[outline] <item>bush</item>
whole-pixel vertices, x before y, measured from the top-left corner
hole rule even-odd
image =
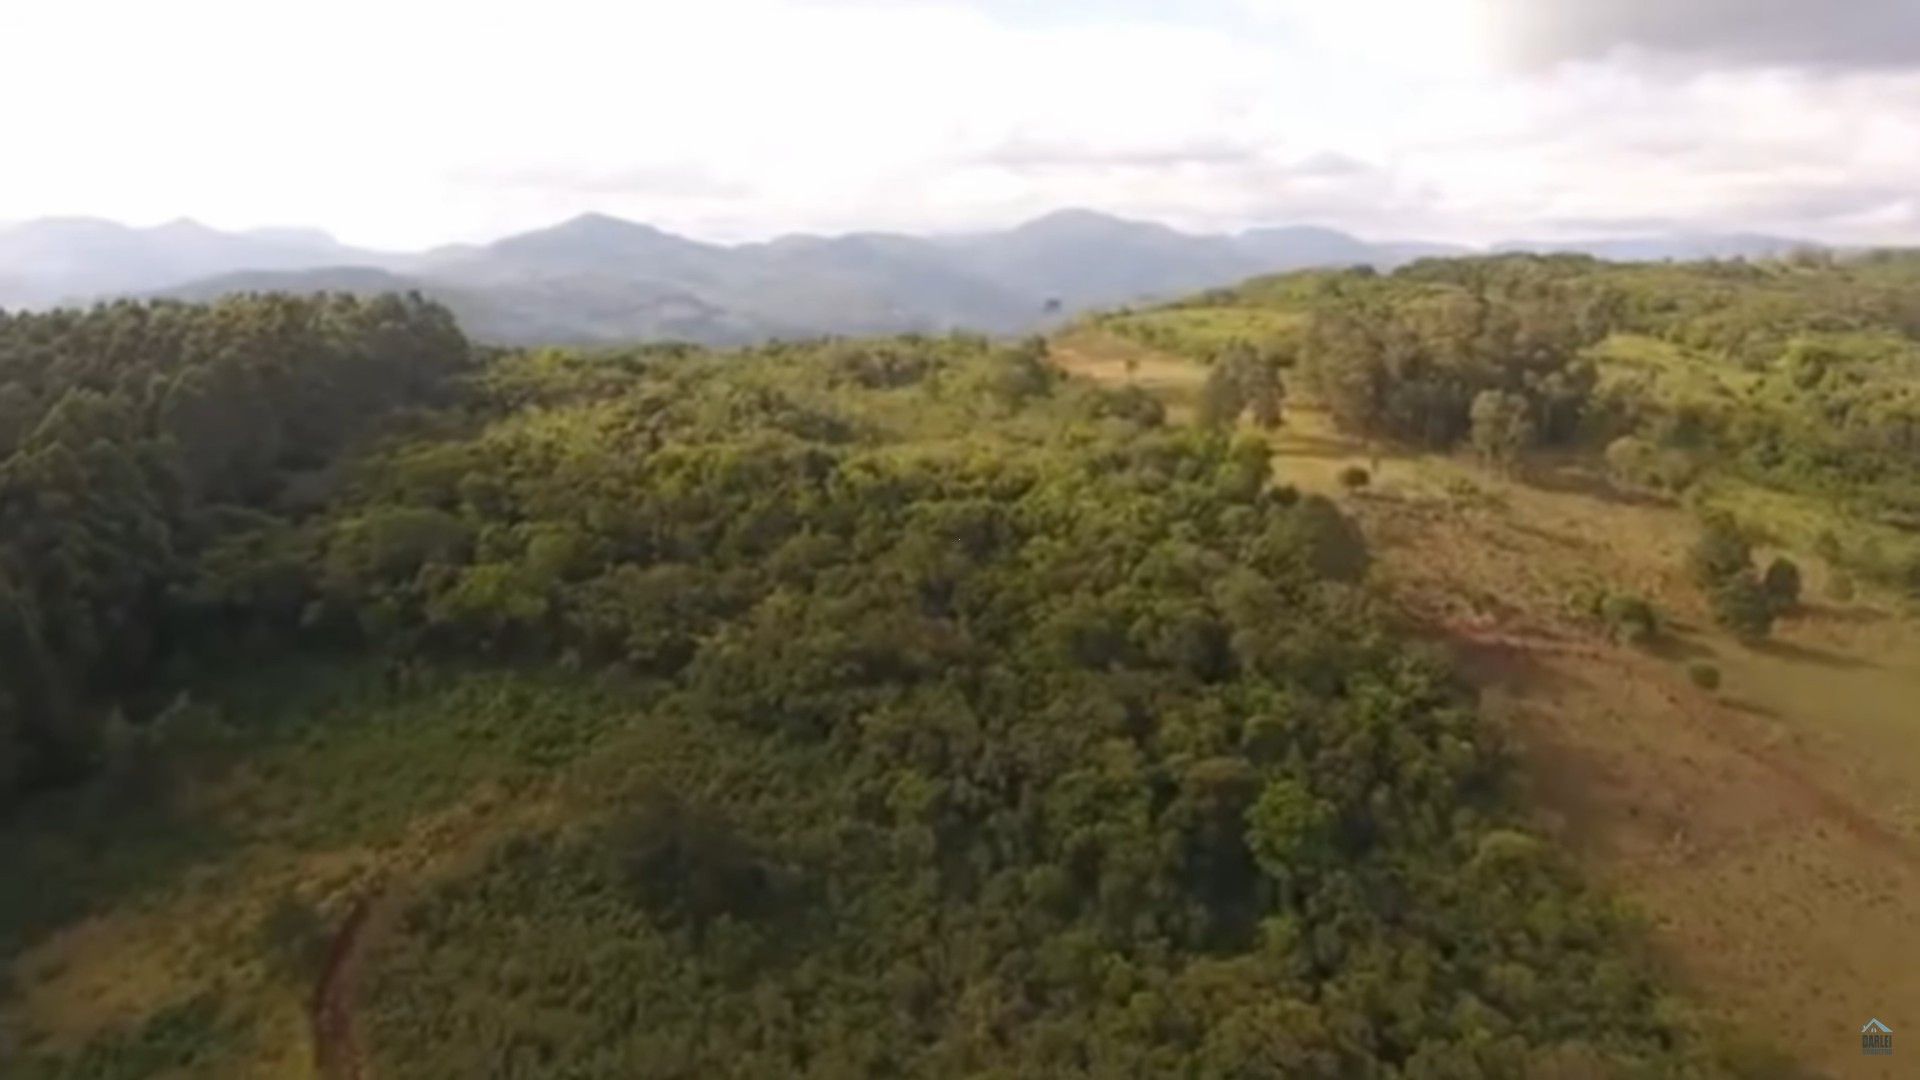
[[[1643,645],[1651,642],[1658,636],[1660,628],[1658,613],[1650,603],[1639,597],[1627,594],[1611,594],[1601,603],[1600,615],[1611,637],[1618,642],[1634,645]]]
[[[1772,598],[1759,580],[1750,572],[1744,572],[1722,582],[1711,591],[1710,598],[1715,621],[1745,642],[1763,641],[1769,634],[1777,612]]]
[[[1356,465],[1346,467],[1339,473],[1338,480],[1342,486],[1351,491],[1355,491],[1368,487],[1371,481],[1371,475],[1365,467]]]
[[[1827,586],[1827,597],[1837,603],[1852,603],[1856,597],[1856,585],[1851,575],[1843,571],[1835,570],[1830,573]]]
[[[1689,569],[1695,581],[1704,588],[1713,588],[1751,569],[1751,546],[1734,521],[1726,515],[1716,514],[1708,517],[1703,523],[1703,530],[1689,553]]]
[[[1779,612],[1790,612],[1798,606],[1802,590],[1802,575],[1797,565],[1785,557],[1777,557],[1768,565],[1763,578],[1763,586]]]
[[[1697,661],[1690,664],[1687,669],[1689,680],[1694,686],[1707,691],[1715,691],[1721,686],[1722,676],[1717,666],[1703,661]]]

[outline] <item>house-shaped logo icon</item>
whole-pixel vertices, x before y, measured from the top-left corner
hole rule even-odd
[[[1862,1053],[1866,1055],[1892,1055],[1892,1033],[1889,1027],[1876,1018],[1868,1021],[1861,1029]]]

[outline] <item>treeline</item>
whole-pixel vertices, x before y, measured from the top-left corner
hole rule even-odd
[[[1284,370],[1288,386],[1318,399],[1342,427],[1367,438],[1431,448],[1469,446],[1500,466],[1516,465],[1537,448],[1573,448],[1601,455],[1621,483],[1678,494],[1710,475],[1725,475],[1831,501],[1860,519],[1920,533],[1920,257],[1903,252],[1843,258],[1806,254],[1780,261],[1642,265],[1611,264],[1580,256],[1519,255],[1417,262],[1385,276],[1366,269],[1308,272],[1261,279],[1151,311],[1114,313],[1096,320],[1107,331],[1210,362],[1249,355]],[[1863,547],[1842,554],[1860,574],[1920,592],[1920,552]]]
[[[330,465],[372,422],[393,410],[440,400],[444,379],[470,365],[469,347],[444,311],[414,298],[261,296],[200,307],[168,303],[117,303],[85,311],[0,315],[0,672],[0,802],[14,789],[79,777],[93,765],[115,714],[151,712],[161,677],[207,629],[198,595],[211,558],[235,536],[258,534],[264,523],[298,517],[323,501]]]

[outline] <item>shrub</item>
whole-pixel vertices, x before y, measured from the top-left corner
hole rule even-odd
[[[1704,521],[1702,532],[1689,553],[1689,569],[1696,582],[1704,588],[1713,588],[1751,569],[1751,546],[1732,519],[1724,514],[1713,514]]]
[[[1368,487],[1371,481],[1371,475],[1365,467],[1354,465],[1342,469],[1338,476],[1339,484],[1351,491],[1356,491]]]
[[[1763,640],[1769,635],[1777,612],[1773,600],[1761,582],[1749,570],[1720,582],[1712,591],[1710,597],[1714,617],[1717,623],[1732,632],[1743,641],[1753,642]]]
[[[1832,600],[1839,603],[1851,603],[1856,597],[1856,588],[1854,580],[1851,575],[1843,571],[1835,570],[1830,573],[1827,586],[1827,596]]]
[[[1602,602],[1600,614],[1612,639],[1626,644],[1641,645],[1651,642],[1658,636],[1660,627],[1658,614],[1652,605],[1642,598],[1627,594],[1611,594]]]
[[[1697,661],[1690,664],[1687,669],[1689,679],[1694,686],[1707,691],[1718,690],[1722,681],[1722,674],[1716,665],[1702,661]]]
[[[1784,557],[1777,557],[1768,565],[1763,578],[1763,586],[1774,604],[1777,611],[1784,612],[1792,611],[1798,605],[1802,590],[1802,576],[1797,564]]]
[[[1652,472],[1651,463],[1655,449],[1643,440],[1629,434],[1616,439],[1605,448],[1604,457],[1613,480],[1628,484],[1648,484]]]

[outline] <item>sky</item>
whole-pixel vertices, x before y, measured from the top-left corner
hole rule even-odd
[[[1203,231],[1313,222],[1368,236],[1464,242],[1747,229],[1850,244],[1920,243],[1920,0],[871,0],[629,0],[326,0],[0,0],[0,221],[82,214],[146,225],[186,216],[219,227],[318,226],[353,244],[397,249],[488,239],[595,210],[718,241],[864,229],[936,232],[1001,227],[1059,207],[1082,206]]]

